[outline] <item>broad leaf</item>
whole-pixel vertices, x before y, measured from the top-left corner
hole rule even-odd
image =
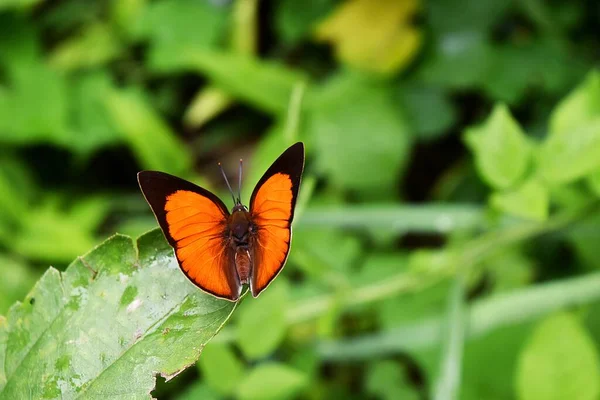
[[[500,104],[495,107],[491,116],[480,126],[468,129],[464,138],[474,155],[477,169],[479,174],[487,183],[496,188],[506,188],[515,184],[525,173],[530,160],[530,147],[525,135],[518,124],[513,118],[505,105]]]
[[[313,91],[307,99],[307,109],[309,140],[315,145],[311,148],[317,153],[317,168],[329,177],[335,186],[362,191],[371,196],[390,194],[400,175],[402,167],[406,164],[412,139],[410,129],[401,109],[395,105],[388,85],[351,74],[342,74],[333,78],[323,87]]]
[[[560,313],[549,317],[539,323],[521,354],[517,371],[517,390],[519,398],[523,400],[582,399],[597,399],[600,394],[600,367],[597,351],[591,338],[577,318],[567,313]]]
[[[567,133],[559,134],[553,134],[548,137],[540,149],[539,162],[539,169],[541,174],[547,181],[555,183],[565,183],[573,181],[583,177],[597,170],[600,166],[600,114],[597,117],[586,124],[577,127]]]
[[[20,398],[25,392],[32,398],[148,398],[155,384],[155,375],[160,374],[169,379],[197,360],[203,347],[219,330],[234,309],[235,304],[217,299],[198,290],[182,274],[160,231],[155,230],[138,239],[137,248],[129,237],[116,235],[85,256],[72,263],[63,274],[51,267],[24,300],[11,308],[6,319],[0,321],[0,398]]]
[[[592,71],[585,80],[571,93],[560,102],[558,106],[554,109],[550,118],[550,125],[549,127],[551,135],[571,135],[573,130],[578,127],[587,124],[600,116],[600,73],[596,71]]]
[[[595,71],[590,73],[586,80],[559,104],[553,112],[550,121],[549,134],[541,148],[539,162],[539,167],[542,174],[548,181],[560,183],[572,181],[594,172],[600,169],[600,74]],[[592,179],[592,188],[594,184]]]

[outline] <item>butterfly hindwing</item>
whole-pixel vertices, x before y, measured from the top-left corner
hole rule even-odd
[[[304,166],[304,144],[296,143],[289,148],[276,160],[259,181],[251,196],[250,207],[251,219],[258,229],[253,239],[253,268],[250,284],[252,294],[255,298],[274,279],[284,266],[289,252],[292,233],[291,228],[298,191]]]
[[[226,242],[227,221],[230,214],[221,200],[210,192],[192,183],[165,173],[154,171],[143,171],[138,174],[138,182],[146,199],[150,205],[169,244],[173,247],[181,269],[193,283],[205,291],[219,297],[235,301],[240,297],[241,286],[233,265],[233,253]]]

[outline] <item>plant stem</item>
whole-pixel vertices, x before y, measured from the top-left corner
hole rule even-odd
[[[468,326],[466,337],[472,339],[482,336],[498,328],[526,322],[557,310],[600,300],[600,272],[556,282],[547,283],[478,301],[468,309],[466,326]],[[442,338],[443,316],[422,319],[417,323],[407,325],[378,334],[365,336],[351,340],[324,342],[317,347],[321,357],[331,360],[353,360],[371,358],[386,354],[427,349],[440,344]]]
[[[381,230],[390,230],[401,233],[406,232],[446,233],[456,230],[484,226],[486,221],[483,207],[465,204],[461,205],[439,204],[427,205],[377,206],[378,207],[353,206],[341,208],[313,208],[307,209],[303,216],[298,221],[296,226],[300,229],[307,227],[322,226],[352,228],[364,228],[369,227]]]
[[[451,400],[459,398],[459,392],[461,380],[461,374],[463,351],[465,335],[465,323],[466,319],[465,304],[465,271],[459,271],[455,277],[453,286],[450,292],[444,344],[444,351],[439,375],[437,379],[434,398],[437,400]]]

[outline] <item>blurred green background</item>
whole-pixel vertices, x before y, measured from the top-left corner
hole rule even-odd
[[[216,162],[221,161],[234,181],[239,157],[245,160],[244,200],[267,167],[287,146],[300,139],[306,143],[307,162],[290,258],[284,271],[262,296],[242,303],[224,330],[206,347],[198,364],[167,383],[160,377],[154,396],[163,399],[275,398],[470,399],[597,399],[600,394],[600,371],[597,348],[600,343],[600,213],[596,205],[600,190],[600,75],[593,71],[600,57],[600,9],[595,1],[397,0],[88,0],[0,0],[0,315],[26,294],[49,265],[62,269],[116,231],[135,236],[157,226],[137,186],[136,173],[144,168],[161,170],[192,180],[228,198]]]

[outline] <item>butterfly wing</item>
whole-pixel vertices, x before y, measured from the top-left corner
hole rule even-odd
[[[285,264],[289,252],[292,233],[291,228],[298,191],[304,166],[304,144],[300,142],[291,146],[276,160],[259,181],[251,196],[250,207],[251,219],[258,229],[253,238],[253,265],[252,276],[250,280],[251,292],[254,297],[258,296],[278,274]]]
[[[192,183],[165,173],[154,171],[143,171],[138,174],[139,185],[157,220],[168,242],[174,249],[179,265],[186,276],[201,289],[218,297],[234,301],[240,297],[241,285],[234,268],[233,253],[226,241],[227,220],[230,214],[221,200],[210,192]]]

